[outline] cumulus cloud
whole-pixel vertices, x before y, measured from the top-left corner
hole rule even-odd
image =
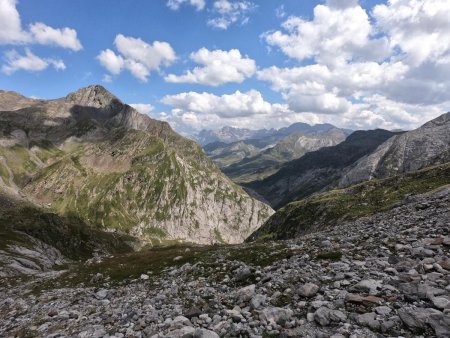
[[[391,46],[400,48],[407,56],[407,61],[413,65],[417,65],[424,62],[437,61],[442,58],[450,57],[450,2],[446,0],[391,0],[386,4],[377,5],[373,10],[373,15],[377,22],[378,27],[389,36]]]
[[[232,94],[219,96],[206,92],[200,93],[194,92],[182,93],[175,95],[169,95],[164,97],[162,102],[175,108],[201,114],[214,114],[223,117],[236,117],[249,116],[263,114],[267,114],[272,112],[272,105],[264,100],[260,92],[255,90],[251,90],[245,93],[238,91]]]
[[[263,38],[270,47],[279,49],[296,65],[289,67],[274,66],[256,71],[257,78],[270,84],[273,91],[280,93],[284,101],[281,105],[270,103],[257,91],[218,96],[207,93],[184,93],[166,97],[163,102],[172,106],[172,110],[160,116],[179,127],[200,128],[216,128],[226,125],[238,127],[277,127],[296,122],[319,123],[327,122],[354,129],[382,127],[389,129],[412,129],[450,109],[450,72],[450,2],[446,0],[390,0],[371,9],[364,9],[357,0],[327,0],[315,7],[312,19],[308,19],[292,16],[286,19],[280,29],[263,34]],[[200,83],[199,79],[210,73],[208,63],[197,62],[200,66],[180,76],[168,76],[175,81]],[[229,1],[218,5],[217,10],[230,11]],[[258,109],[250,109],[256,101]]]
[[[117,53],[110,49],[101,51],[97,58],[101,65],[105,67],[111,75],[118,75],[125,69],[131,72],[132,75],[143,82],[146,82],[152,71],[160,71],[161,67],[171,65],[176,59],[176,54],[170,44],[166,42],[156,41],[152,43],[148,43],[138,38],[128,37],[120,34],[116,36],[114,43],[117,50]]]
[[[25,55],[22,55],[17,52],[18,51],[12,50],[5,53],[6,64],[2,66],[2,72],[9,75],[17,71],[22,70],[30,72],[37,72],[42,71],[46,69],[51,65],[57,70],[64,70],[66,67],[63,61],[59,59],[50,59],[52,58],[43,59],[39,57],[34,54],[28,49],[25,50]]]
[[[282,94],[289,110],[298,113],[315,114],[319,120],[324,120],[352,128],[382,127],[387,128],[413,128],[425,121],[449,110],[450,70],[450,2],[443,0],[392,0],[374,7],[372,11],[367,11],[355,0],[329,0],[315,7],[312,19],[289,17],[282,25],[281,29],[262,34],[269,46],[278,48],[291,59],[301,64],[288,68],[270,67],[257,72],[258,79],[269,82],[273,90]]]
[[[73,50],[74,51],[78,51],[82,49],[81,43],[77,37],[77,33],[74,29],[68,28],[56,29],[46,25],[42,23],[34,23],[29,27],[33,42],[44,45],[53,45]]]
[[[208,25],[220,29],[225,30],[229,28],[229,26],[235,23],[238,23],[242,25],[246,24],[250,20],[249,15],[256,7],[255,3],[248,1],[217,0],[215,0],[213,4],[212,12],[214,16],[208,20]]]
[[[286,55],[297,60],[314,59],[318,62],[331,66],[351,60],[381,60],[389,54],[389,43],[385,37],[377,38],[371,37],[375,34],[368,15],[365,10],[354,2],[345,1],[342,6],[334,6],[333,0],[332,5],[319,5],[314,8],[314,19],[310,21],[294,16],[289,18],[282,25],[283,31],[269,32],[263,35],[268,44],[280,48]]]
[[[444,106],[440,105],[431,107],[397,102],[377,94],[364,97],[360,100],[349,105],[345,112],[338,114],[331,114],[320,112],[299,112],[291,109],[288,104],[273,104],[265,100],[260,92],[253,90],[243,93],[238,91],[232,94],[219,96],[209,93],[202,93],[190,92],[166,96],[162,101],[173,108],[168,112],[159,113],[157,118],[169,122],[178,131],[188,134],[192,134],[202,129],[218,129],[225,125],[243,128],[278,128],[298,122],[313,124],[324,123],[331,123],[335,125],[352,129],[371,129],[376,127],[390,129],[411,129],[441,114]],[[330,99],[331,105],[334,99]]]
[[[150,104],[140,103],[136,103],[134,104],[130,104],[130,106],[137,110],[139,112],[143,114],[145,114],[149,115],[154,109],[154,107]]]
[[[16,8],[16,0],[0,0],[0,44],[21,44],[30,41],[30,36],[24,31],[22,29],[21,21],[19,13]]]
[[[257,73],[258,78],[272,83],[272,89],[282,93],[292,110],[299,112],[312,112],[328,114],[339,114],[348,110],[351,105],[349,98],[357,99],[383,87],[387,90],[390,82],[397,82],[408,71],[408,67],[401,62],[387,63],[366,62],[360,63],[347,64],[338,68],[330,68],[325,65],[316,64],[302,67],[286,68],[271,67],[262,70]]]
[[[16,7],[17,3],[17,0],[0,0],[0,44],[10,44],[14,45],[21,44],[32,44],[51,45],[73,50],[74,51],[78,51],[82,49],[82,45],[77,36],[77,32],[73,29],[68,27],[62,28],[54,28],[40,22],[30,24],[28,30],[24,30],[22,26],[20,15]]]
[[[245,93],[238,91],[231,94],[226,94],[219,96],[205,92],[201,93],[193,92],[189,92],[165,96],[161,102],[172,107],[170,113],[164,113],[158,117],[171,123],[179,130],[210,128],[220,127],[224,125],[230,125],[239,127],[251,125],[254,127],[269,127],[274,125],[274,121],[277,120],[276,125],[285,125],[287,120],[293,118],[288,110],[286,105],[276,104],[271,104],[265,100],[260,92],[256,90],[251,90]],[[306,115],[297,117],[305,122]]]
[[[229,51],[217,50],[211,51],[205,48],[203,48],[190,55],[190,59],[196,63],[201,65],[201,67],[195,67],[192,71],[188,70],[185,74],[179,76],[172,74],[165,77],[166,82],[179,83],[193,83],[214,86],[232,82],[241,83],[247,78],[252,76],[255,73],[256,65],[255,61],[247,57],[243,57],[238,49],[233,49]]]
[[[204,9],[205,7],[205,0],[170,0],[167,2],[167,6],[172,10],[177,10],[184,4],[188,4],[196,8],[197,11],[200,11]]]
[[[119,55],[118,55],[113,51],[109,49],[107,49],[103,51],[97,56],[97,58],[100,62],[110,73],[114,75],[118,75],[123,69],[125,63],[123,58]]]

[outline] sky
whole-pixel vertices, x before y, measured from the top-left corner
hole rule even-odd
[[[332,123],[340,127],[355,129],[412,129],[450,110],[450,0],[327,0],[317,1],[295,0],[151,0],[0,0],[0,89],[17,91],[26,96],[46,99],[59,98],[88,85],[101,84],[123,101],[154,118],[168,121],[180,133],[191,134],[203,129],[217,129],[224,126],[255,129],[284,127],[296,122],[317,123]]]

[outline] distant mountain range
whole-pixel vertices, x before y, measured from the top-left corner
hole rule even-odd
[[[383,130],[367,131],[358,131],[352,134],[339,145],[318,150],[286,164],[275,174],[261,181],[252,182],[246,185],[257,196],[270,202],[278,211],[259,229],[250,238],[251,240],[266,239],[286,239],[326,228],[347,220],[351,220],[388,210],[396,205],[409,195],[423,194],[450,184],[450,113],[446,113],[415,130],[395,133]]]
[[[0,193],[5,196],[4,200],[23,200],[39,213],[51,213],[62,219],[75,218],[93,229],[110,231],[131,235],[152,244],[186,241],[206,244],[241,242],[267,219],[273,211],[266,205],[248,196],[246,192],[229,180],[204,153],[200,146],[174,132],[167,123],[151,119],[123,103],[101,86],[89,86],[60,99],[47,101],[26,98],[15,92],[0,91]],[[20,219],[3,226],[13,227]],[[48,226],[58,226],[58,220]],[[6,217],[2,208],[0,218]],[[8,211],[8,215],[21,215]]]
[[[261,196],[275,208],[279,208],[290,202],[300,199],[319,191],[336,186],[338,183],[357,161],[376,150],[381,144],[393,136],[397,135],[397,133],[380,129],[368,131],[357,131],[348,136],[345,141],[334,146],[321,148],[321,149],[307,153],[303,156],[297,159],[283,164],[279,170],[274,174],[262,180],[255,181],[244,184],[246,188],[257,193],[255,196]]]
[[[242,128],[237,128],[226,126],[218,130],[202,130],[197,135],[193,135],[193,139],[203,146],[216,142],[227,143],[232,143],[247,140],[260,140],[260,147],[262,147],[276,143],[282,139],[292,134],[299,133],[323,132],[336,127],[330,124],[319,124],[311,126],[311,125],[304,123],[294,123],[292,125],[278,129],[264,129],[254,130]],[[345,131],[350,132],[350,129]]]
[[[335,145],[345,140],[350,131],[337,128],[329,124],[321,124],[312,126],[304,123],[299,123],[277,130],[262,130],[256,131],[250,134],[248,130],[240,134],[252,137],[252,138],[229,143],[221,141],[216,141],[203,146],[207,155],[216,162],[221,169],[225,173],[234,181],[238,183],[246,183],[255,180],[262,179],[276,172],[282,164],[302,156],[307,152],[316,150],[322,147],[331,146]],[[221,130],[219,134],[223,135],[222,131],[230,129],[226,128]]]

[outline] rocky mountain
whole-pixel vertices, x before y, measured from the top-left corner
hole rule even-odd
[[[261,152],[261,148],[254,146],[259,142],[251,142],[251,140],[245,140],[243,141],[239,141],[228,144],[223,142],[214,142],[207,145],[203,147],[207,155],[221,168],[229,166],[235,163],[239,162],[245,158],[249,157],[253,157]]]
[[[274,174],[264,179],[243,184],[250,191],[256,192],[255,196],[261,196],[275,208],[279,208],[288,203],[302,198],[322,190],[334,187],[351,168],[354,163],[363,157],[373,152],[379,146],[397,133],[392,132],[380,129],[368,131],[357,131],[351,134],[342,142],[334,146],[326,147],[307,153],[298,159],[283,164],[279,170]]]
[[[434,166],[417,171],[384,179],[375,179],[342,189],[338,189],[316,194],[298,201],[293,202],[280,209],[261,227],[250,236],[248,240],[274,239],[286,239],[303,236],[303,235],[332,228],[344,222],[351,221],[389,210],[408,200],[408,196],[412,196],[429,193],[450,184],[450,162],[443,165]]]
[[[286,137],[292,134],[299,133],[305,134],[325,132],[336,127],[330,124],[323,124],[311,125],[304,123],[294,123],[292,125],[278,129],[264,129],[254,130],[243,128],[237,128],[226,126],[218,130],[203,130],[198,134],[193,136],[194,139],[203,146],[207,145],[207,144],[216,142],[231,143],[248,140],[258,140],[261,148],[263,148],[269,145],[274,144]],[[350,133],[349,129],[344,131]]]
[[[30,199],[48,206],[58,215],[76,217],[94,228],[129,234],[156,243],[169,243],[173,241],[188,241],[207,244],[220,242],[237,243],[243,240],[270,216],[272,210],[262,203],[251,198],[240,188],[225,177],[197,144],[176,134],[167,123],[154,120],[123,103],[101,86],[89,86],[58,100],[32,100],[11,92],[0,92],[0,182],[2,189],[25,195]]]
[[[194,139],[204,146],[205,145],[216,142],[231,143],[244,140],[251,139],[256,135],[261,134],[268,133],[266,134],[271,135],[273,131],[267,130],[252,130],[244,128],[238,128],[226,126],[218,130],[201,130],[198,134],[194,136]]]
[[[344,221],[333,227],[281,242],[248,243],[235,246],[179,247],[120,255],[73,266],[68,271],[24,280],[0,280],[0,337],[46,337],[58,335],[70,335],[76,337],[210,337],[361,337],[368,338],[391,337],[428,337],[447,338],[450,331],[449,303],[450,299],[450,226],[450,191],[448,187],[425,195],[410,196],[390,210],[353,221]]]
[[[450,112],[424,124],[421,128],[393,137],[378,147],[376,151],[358,161],[354,168],[347,173],[340,181],[340,186],[344,186],[376,178],[383,178],[407,172],[418,170],[432,165],[444,163],[450,161]]]
[[[336,145],[344,141],[348,134],[346,130],[333,127],[330,129],[326,129],[315,131],[296,132],[287,136],[273,146],[265,150],[261,150],[257,155],[251,156],[247,156],[238,162],[222,167],[222,171],[235,182],[240,183],[246,183],[251,181],[263,179],[277,172],[281,166],[285,163],[301,157],[308,152],[315,151],[321,148]]]

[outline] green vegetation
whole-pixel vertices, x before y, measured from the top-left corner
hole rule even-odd
[[[8,244],[14,244],[21,243],[27,247],[32,245],[28,238],[23,235],[23,233],[38,239],[60,250],[62,254],[71,259],[85,259],[91,257],[95,250],[107,253],[111,253],[128,252],[132,250],[129,244],[135,240],[132,237],[116,233],[105,232],[94,229],[75,216],[70,215],[66,217],[62,217],[48,210],[41,209],[37,207],[20,202],[11,202],[4,196],[0,194],[1,203],[11,203],[11,206],[0,210],[0,248],[5,250]]]
[[[151,236],[157,236],[155,237],[163,238],[167,237],[167,234],[163,229],[155,227],[149,227],[144,229],[144,233]]]
[[[0,153],[4,158],[8,166],[11,170],[13,174],[15,184],[21,185],[25,177],[32,172],[37,169],[36,163],[31,159],[27,149],[22,146],[17,145],[7,148],[0,148]]]
[[[317,255],[317,259],[321,260],[325,260],[338,261],[342,258],[343,255],[342,252],[338,251],[329,251],[327,252],[322,252]]]
[[[87,176],[87,172],[85,168],[81,165],[80,160],[78,155],[73,155],[75,156],[71,156],[71,160],[72,160],[75,166],[78,170],[83,176]]]
[[[217,241],[222,244],[226,244],[226,242],[223,238],[218,228],[215,228],[214,231],[215,236]]]
[[[30,149],[34,150],[34,151],[36,155],[43,163],[47,163],[49,160],[53,159],[57,159],[63,156],[64,156],[65,153],[55,146],[51,141],[47,140],[42,140],[38,142],[31,142],[29,146]]]
[[[411,195],[427,193],[450,183],[450,163],[432,167],[418,171],[381,180],[375,180],[359,184],[345,189],[335,190],[314,195],[308,198],[292,203],[281,209],[275,214],[252,236],[250,240],[265,238],[278,239],[286,239],[305,234],[311,231],[336,225],[338,222],[355,220],[362,217],[389,210],[407,196]]]
[[[6,167],[3,166],[0,161],[0,176],[5,184],[8,184],[9,180],[9,173]]]

